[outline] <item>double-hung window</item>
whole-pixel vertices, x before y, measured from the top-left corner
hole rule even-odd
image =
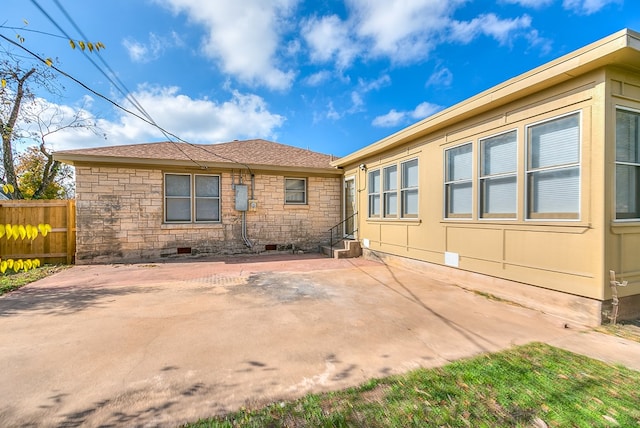
[[[220,222],[220,175],[165,174],[164,190],[165,196],[165,222],[170,223],[211,222]]]
[[[414,159],[401,163],[401,216],[404,218],[413,218],[418,217],[418,159]]]
[[[418,218],[418,158],[398,163],[380,169],[368,171],[368,218]]]
[[[616,179],[615,183],[616,207],[616,219],[620,220],[631,219],[640,219],[640,112],[618,109],[616,113]]]
[[[579,219],[580,203],[580,113],[575,113],[527,127],[527,219]]]
[[[285,178],[285,204],[294,204],[303,205],[307,203],[306,193],[306,179],[302,178]]]
[[[393,165],[383,169],[383,197],[384,217],[390,218],[397,217],[398,201],[398,196],[397,191],[398,187],[397,172],[397,165]]]
[[[368,217],[379,217],[381,212],[381,198],[380,194],[381,186],[381,181],[380,170],[375,170],[368,173],[369,178],[368,183]]]
[[[515,218],[517,209],[517,133],[515,130],[503,134],[480,140],[480,175],[479,179],[480,195],[480,217],[485,218]]]
[[[445,218],[472,218],[472,143],[468,143],[463,145],[452,148],[445,151]]]

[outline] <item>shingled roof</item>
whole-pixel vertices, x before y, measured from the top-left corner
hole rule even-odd
[[[215,144],[193,144],[169,142],[162,142],[115,146],[59,151],[54,153],[54,159],[71,164],[109,163],[130,164],[178,165],[189,166],[217,166],[236,167],[240,165],[258,169],[270,169],[321,170],[339,172],[329,163],[337,158],[332,156],[296,147],[259,139],[255,139]]]

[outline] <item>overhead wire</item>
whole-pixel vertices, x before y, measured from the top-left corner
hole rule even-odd
[[[81,52],[90,63],[131,103],[137,110],[151,121],[155,122],[132,94],[125,84],[119,79],[117,75],[106,62],[98,50],[95,52],[97,57],[112,75],[110,75],[103,70],[83,48]],[[36,0],[31,0],[31,3],[69,40],[74,40],[51,16]],[[62,13],[86,42],[90,39],[85,35],[66,10],[57,0],[53,0]]]
[[[171,137],[192,147],[197,148],[224,160],[243,166],[248,169],[250,174],[253,174],[251,168],[245,163],[217,153],[202,145],[197,145],[187,141],[161,127],[151,116],[138,101],[124,83],[120,80],[115,72],[103,58],[99,51],[96,53],[101,62],[116,80],[117,84],[83,49],[82,53],[109,81],[142,115],[139,115],[91,88],[79,80],[49,62],[20,44],[0,34],[1,37],[8,42],[24,50],[32,56],[64,76],[70,79],[98,97],[108,102],[124,112],[133,116],[156,128],[167,138],[168,142],[173,143],[188,159],[201,168],[206,169],[207,167],[194,159],[185,152],[176,142],[171,140]],[[28,30],[34,32],[49,35],[70,40],[74,40],[51,16],[36,0],[30,0],[36,7],[64,36],[54,34],[36,30]],[[76,30],[85,40],[89,40],[58,0],[54,1],[62,13]]]
[[[56,66],[32,51],[18,43],[8,38],[4,35],[0,33],[0,38],[27,52],[33,57],[41,62],[79,85],[91,93],[104,100],[121,110],[141,120],[150,125],[155,127],[164,134],[171,136],[183,142],[188,143],[176,135],[162,128],[162,127],[146,118],[130,110],[93,89],[76,78]],[[195,160],[180,148],[180,149],[186,157],[197,165],[202,168],[207,168]]]

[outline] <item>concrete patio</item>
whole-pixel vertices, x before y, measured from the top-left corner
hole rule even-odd
[[[404,372],[413,368],[437,366],[464,357],[538,340],[640,370],[640,344],[574,327],[566,328],[562,320],[509,303],[495,301],[413,271],[362,259],[330,259],[314,254],[191,260],[131,265],[76,266],[0,298],[0,419],[5,426],[172,426],[249,406],[298,397],[306,393],[339,389],[363,383],[366,379]]]

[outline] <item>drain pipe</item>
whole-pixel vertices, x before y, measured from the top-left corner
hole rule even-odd
[[[242,214],[242,238],[246,246],[250,248],[251,249],[253,249],[254,243],[248,238],[247,233],[246,212],[247,211],[243,211]]]
[[[245,244],[248,248],[253,249],[254,243],[248,238],[247,231],[246,208],[242,213],[242,238]],[[255,175],[251,172],[251,199],[255,198],[254,197],[254,193]]]

